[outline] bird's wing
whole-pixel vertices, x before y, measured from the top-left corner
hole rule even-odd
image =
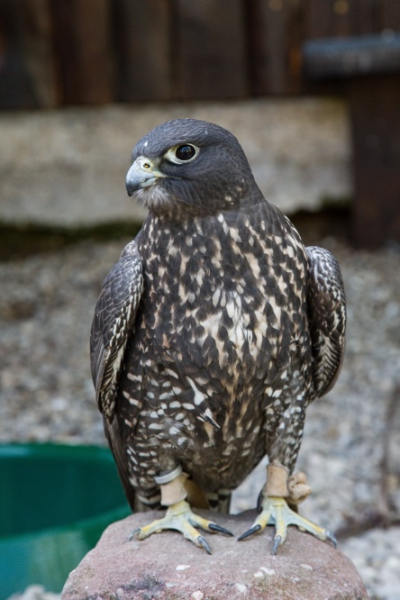
[[[327,250],[317,247],[307,247],[308,263],[308,286],[307,293],[308,315],[312,345],[313,363],[313,376],[314,398],[326,394],[334,385],[338,376],[343,359],[345,346],[346,307],[344,287],[339,266],[333,255]]]
[[[131,241],[124,249],[119,260],[114,266],[104,281],[99,298],[97,302],[91,330],[90,345],[91,370],[99,408],[109,423],[113,419],[115,408],[115,400],[120,372],[129,335],[132,329],[143,288],[142,261],[135,241]]]

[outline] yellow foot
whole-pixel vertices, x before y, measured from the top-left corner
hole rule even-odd
[[[136,536],[140,541],[155,533],[157,533],[163,530],[172,529],[180,532],[197,546],[205,548],[208,554],[211,554],[211,550],[207,541],[200,535],[196,529],[198,527],[206,531],[214,533],[222,533],[229,536],[234,536],[231,532],[213,522],[203,518],[197,515],[192,512],[190,506],[184,499],[169,507],[164,518],[155,521],[148,525],[133,531],[130,536],[129,540]]]
[[[323,529],[297,513],[290,509],[285,499],[280,497],[271,497],[264,498],[262,505],[262,510],[252,527],[238,538],[238,542],[256,533],[260,532],[269,524],[275,525],[275,534],[273,548],[273,555],[277,553],[279,546],[283,544],[286,538],[288,525],[295,525],[304,530],[312,534],[323,541],[330,540],[336,548],[337,543],[334,535],[330,531]]]

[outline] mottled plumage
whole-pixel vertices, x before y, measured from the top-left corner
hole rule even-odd
[[[289,220],[263,197],[254,180],[245,155],[233,134],[215,125],[190,119],[167,122],[146,135],[133,150],[133,165],[127,176],[127,189],[149,208],[149,214],[137,238],[127,246],[105,281],[96,309],[91,338],[92,371],[100,410],[104,416],[107,433],[131,506],[159,506],[160,487],[153,478],[180,466],[197,483],[213,507],[218,507],[267,453],[271,463],[293,470],[299,450],[307,404],[328,391],[336,379],[344,352],[345,298],[339,267],[332,254],[320,248],[304,248],[299,235]]]

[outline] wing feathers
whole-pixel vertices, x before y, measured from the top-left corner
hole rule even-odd
[[[333,387],[339,373],[343,358],[345,345],[346,311],[345,293],[339,265],[333,255],[327,250],[316,247],[306,247],[309,264],[309,272],[307,297],[310,332],[312,341],[314,398],[324,395]]]
[[[114,266],[104,281],[100,295],[96,305],[92,326],[90,342],[91,370],[99,408],[107,420],[111,421],[115,410],[115,400],[119,376],[121,369],[127,342],[133,326],[143,287],[142,263],[135,240],[125,247],[118,262]]]

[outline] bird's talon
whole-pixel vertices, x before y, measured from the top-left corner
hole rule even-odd
[[[334,534],[328,530],[325,530],[325,535],[327,539],[331,541],[334,547],[337,548],[338,543],[336,538]]]
[[[218,525],[214,523],[210,523],[208,526],[208,529],[213,532],[216,532],[221,533],[232,537],[235,535],[234,534],[225,528]]]
[[[241,541],[260,531],[262,528],[260,524],[255,524],[257,525],[254,525],[248,530],[238,538],[238,541]]]
[[[132,541],[134,538],[135,537],[140,533],[141,529],[139,528],[137,528],[130,533],[128,537],[128,542]]]
[[[197,541],[199,546],[203,547],[210,556],[212,553],[210,547],[208,543],[203,536],[198,536]]]
[[[208,554],[211,554],[210,546],[203,536],[199,535],[198,528],[217,533],[222,533],[226,535],[234,535],[224,528],[192,512],[189,504],[184,499],[170,506],[162,519],[158,519],[147,525],[132,532],[129,538],[130,540],[136,536],[138,540],[143,540],[153,534],[161,531],[170,529],[175,530],[183,534],[185,538],[200,547],[204,548]]]
[[[276,535],[274,539],[272,555],[276,555],[280,545],[281,545],[282,541],[282,536],[278,535]]]
[[[262,530],[268,525],[274,525],[276,530],[273,546],[273,554],[275,555],[280,547],[285,541],[289,525],[295,525],[301,530],[309,533],[324,541],[329,540],[336,546],[336,540],[334,535],[330,532],[321,528],[291,509],[284,498],[272,496],[266,496],[263,501],[263,508],[261,513],[257,518],[252,527],[237,539],[240,541]]]

